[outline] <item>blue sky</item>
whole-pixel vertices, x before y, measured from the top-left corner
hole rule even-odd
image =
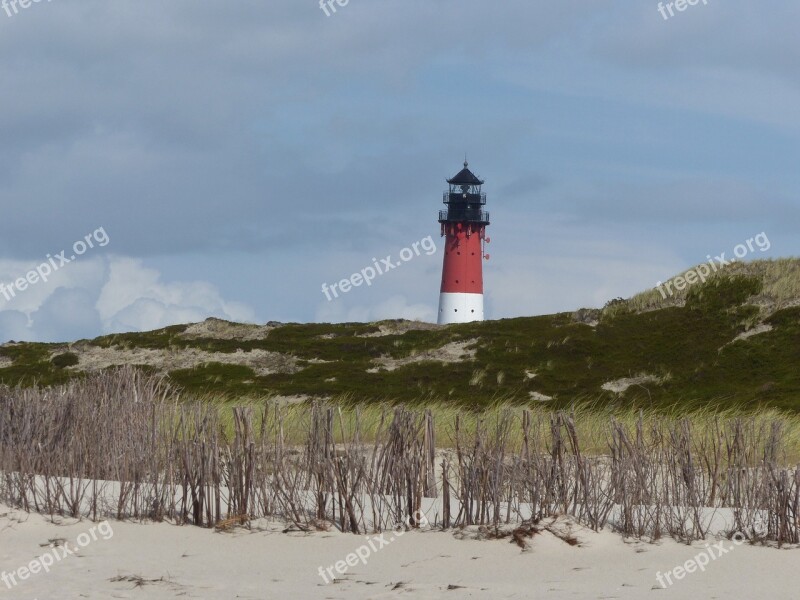
[[[485,282],[489,319],[569,310],[632,294],[765,231],[772,245],[746,258],[798,255],[800,170],[796,166],[800,128],[800,45],[794,32],[800,5],[778,0],[766,7],[742,0],[708,0],[665,21],[651,0],[530,2],[352,0],[327,18],[315,0],[254,0],[213,3],[195,0],[52,0],[0,16],[0,175],[0,282],[13,283],[35,266],[101,227],[111,239],[8,300],[0,294],[0,339],[66,340],[216,317],[248,321],[332,321],[401,318],[435,319],[442,253],[418,256],[398,269],[329,302],[320,289],[430,235],[439,243],[437,217],[446,178],[460,170],[465,151],[475,172],[485,179],[492,219]]]

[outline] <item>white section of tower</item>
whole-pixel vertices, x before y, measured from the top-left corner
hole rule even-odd
[[[442,325],[460,323],[464,323],[484,320],[484,299],[483,294],[467,293],[441,293],[439,303],[438,324]]]

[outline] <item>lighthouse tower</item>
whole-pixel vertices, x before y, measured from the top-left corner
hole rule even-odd
[[[484,254],[484,243],[490,241],[485,236],[485,229],[489,222],[489,213],[483,210],[487,195],[480,190],[484,182],[473,174],[465,161],[463,170],[448,181],[449,190],[444,193],[444,204],[448,207],[438,213],[442,236],[446,238],[438,318],[438,324],[464,323],[484,320],[482,261],[489,256]]]

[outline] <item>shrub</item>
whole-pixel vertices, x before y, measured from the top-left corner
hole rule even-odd
[[[77,366],[80,362],[77,354],[71,352],[67,352],[55,356],[51,359],[52,365],[59,369],[63,369],[68,367]]]

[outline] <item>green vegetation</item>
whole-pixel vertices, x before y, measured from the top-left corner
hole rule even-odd
[[[65,353],[56,355],[51,359],[52,365],[59,369],[63,369],[69,367],[76,366],[79,364],[80,360],[78,355],[72,352],[65,352]]]
[[[170,373],[170,377],[173,382],[184,389],[192,389],[199,390],[212,389],[221,394],[231,397],[238,397],[245,396],[252,390],[249,386],[256,378],[253,369],[245,366],[216,363],[208,363],[191,369],[174,370]]]
[[[263,329],[215,321],[212,329],[191,329],[184,324],[151,332],[112,335],[71,345],[11,344],[0,348],[0,355],[14,362],[0,361],[0,383],[25,385],[61,383],[81,374],[70,357],[87,350],[167,350],[169,355],[200,351],[211,353],[206,361],[202,356],[183,369],[150,363],[150,370],[166,372],[174,383],[191,394],[210,394],[230,398],[261,398],[272,395],[348,398],[352,401],[426,403],[441,401],[454,406],[484,407],[497,403],[538,404],[549,409],[591,404],[596,410],[637,409],[681,410],[756,409],[772,408],[800,413],[800,305],[800,260],[781,260],[735,264],[663,303],[657,290],[611,302],[602,310],[510,319],[442,327],[391,321],[369,324],[288,324]],[[245,336],[215,334],[226,329],[248,332]],[[109,360],[114,364],[126,363],[123,355]],[[238,351],[242,360],[230,356]]]
[[[27,386],[37,385],[46,386],[62,384],[79,375],[67,372],[55,365],[50,359],[50,352],[57,346],[53,344],[31,343],[19,343],[0,346],[0,356],[12,361],[11,366],[0,368],[0,383]]]
[[[712,281],[717,278],[727,278],[741,276],[755,278],[761,282],[762,288],[758,297],[753,299],[768,312],[775,309],[785,307],[800,299],[800,260],[795,258],[781,258],[783,259],[760,260],[748,262],[734,262],[711,276],[707,281]],[[672,306],[682,306],[688,295],[693,292],[695,286],[689,286],[680,291],[674,286],[675,278],[684,277],[691,271],[696,271],[698,267],[694,267],[665,282],[664,289],[671,282],[671,295],[654,288],[636,295],[625,302],[631,309],[638,312],[659,309]]]
[[[91,344],[105,348],[110,348],[114,346],[126,348],[139,348],[160,349],[173,347],[175,345],[180,345],[181,341],[178,335],[182,333],[187,329],[188,325],[175,325],[158,330],[149,332],[118,334],[114,334],[97,338]]]
[[[688,419],[694,433],[702,438],[715,437],[719,432],[721,424],[746,415],[738,408],[723,409],[704,407],[687,411],[677,405],[667,408],[604,407],[593,403],[582,403],[570,409],[578,436],[583,442],[582,451],[589,455],[602,455],[608,452],[607,437],[610,423],[613,419],[629,431],[635,431],[639,420],[646,424],[643,431],[646,441],[652,442],[652,426],[659,423],[676,424]],[[523,442],[521,423],[523,410],[528,410],[533,422],[547,422],[552,414],[549,405],[538,404],[522,406],[499,402],[471,411],[450,402],[434,401],[425,403],[424,410],[432,413],[437,448],[454,448],[455,437],[454,422],[459,418],[459,430],[469,439],[481,427],[488,431],[497,431],[504,417],[511,414],[516,424],[509,433],[509,442],[519,447]],[[335,443],[346,443],[357,435],[362,442],[370,444],[380,437],[387,424],[391,421],[393,406],[387,403],[352,404],[353,397],[337,398],[331,404],[336,407],[333,432]],[[787,455],[782,457],[782,464],[797,464],[800,460],[800,413],[765,408],[752,416],[754,429],[769,432],[776,423],[780,424],[783,439],[786,443]],[[235,438],[234,409],[244,405],[252,409],[254,427],[257,431],[262,425],[265,407],[275,408],[261,399],[253,399],[232,403],[225,396],[203,397],[203,402],[216,408],[220,424],[227,440]],[[306,404],[282,405],[282,434],[289,445],[301,445],[307,441],[310,413]]]

